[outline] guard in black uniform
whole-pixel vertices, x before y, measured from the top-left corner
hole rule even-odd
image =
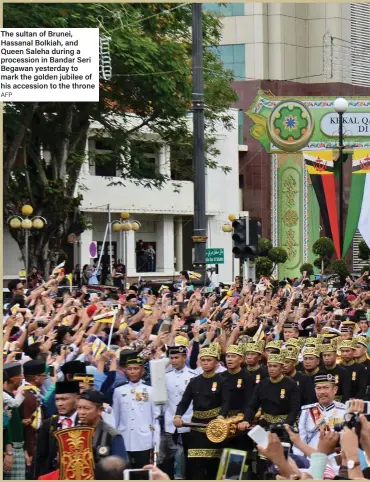
[[[183,426],[183,422],[181,418],[186,412],[193,401],[193,410],[192,423],[199,423],[206,424],[219,417],[227,417],[229,410],[229,395],[227,383],[226,379],[215,372],[220,356],[220,347],[216,344],[211,344],[210,346],[201,350],[199,356],[203,373],[200,375],[191,379],[186,388],[181,401],[177,407],[176,414],[174,418],[174,424],[177,428]],[[193,427],[189,436],[187,467],[189,479],[194,480],[214,480],[216,477],[222,451],[222,444],[215,444],[209,441],[206,435],[204,428]]]
[[[274,423],[286,423],[292,426],[296,421],[300,408],[300,399],[299,390],[296,382],[283,375],[284,356],[280,355],[270,355],[268,359],[268,365],[269,377],[263,380],[256,388],[251,401],[245,412],[245,421],[239,424],[239,429],[244,430],[250,426],[259,408],[261,408],[262,412],[261,425],[269,426]]]
[[[290,346],[282,350],[281,354],[284,358],[283,374],[296,382],[299,388],[300,398],[300,405],[302,406],[306,404],[312,389],[311,384],[311,380],[304,374],[296,370],[298,363],[298,357],[299,353],[298,349],[292,346]]]
[[[37,480],[39,476],[45,475],[58,469],[59,465],[57,460],[58,450],[58,446],[57,441],[53,434],[58,430],[74,427],[78,424],[77,405],[79,390],[79,382],[69,381],[67,382],[57,382],[55,390],[56,400],[58,415],[54,415],[45,421],[42,425],[37,435],[36,451],[35,456],[35,469],[34,478]]]
[[[314,383],[314,377],[319,373],[320,369],[320,365],[321,345],[317,345],[314,347],[312,346],[304,347],[303,352],[303,362],[304,372],[309,379],[308,405],[309,404],[318,402],[317,400]]]
[[[368,353],[368,347],[370,343],[370,338],[367,336],[357,336],[354,340],[356,344],[355,355],[354,353],[356,363],[364,366],[367,372],[367,393],[369,396],[370,388],[370,359]]]
[[[252,397],[255,385],[253,377],[249,374],[247,370],[241,367],[245,357],[244,350],[242,345],[230,345],[227,350],[226,355],[226,361],[227,371],[222,372],[221,376],[227,381],[230,399],[230,409],[227,417],[229,417],[245,413],[245,411]],[[228,448],[232,448],[242,450],[248,450],[253,448],[253,441],[244,434],[234,437],[226,442]]]
[[[268,372],[266,367],[261,364],[262,355],[264,351],[265,342],[262,340],[260,341],[247,343],[245,346],[246,361],[247,365],[247,370],[252,377],[256,386],[264,379],[268,377]]]
[[[351,383],[350,387],[350,398],[360,399],[364,399],[366,394],[367,382],[367,372],[365,368],[362,364],[357,364],[354,358],[355,351],[356,347],[356,339],[351,340],[344,340],[340,343],[339,348],[341,359],[341,366],[346,369],[349,374]]]
[[[335,377],[335,381],[338,388],[335,398],[336,401],[344,404],[350,397],[350,392],[351,384],[349,375],[347,370],[343,367],[337,365],[337,344],[336,339],[333,339],[331,343],[326,343],[321,346],[324,365],[323,373],[331,374]]]

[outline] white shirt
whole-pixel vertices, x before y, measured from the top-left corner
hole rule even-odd
[[[135,383],[129,382],[115,389],[113,396],[113,411],[116,427],[123,437],[127,451],[140,451],[153,449],[160,442],[160,427],[158,419],[160,415],[160,407],[155,405],[152,400],[152,387],[147,385],[142,381]]]
[[[165,431],[172,434],[177,430],[173,423],[174,416],[175,416],[177,407],[181,400],[184,392],[188,384],[192,378],[197,376],[197,373],[185,366],[182,370],[173,370],[165,374],[168,397],[168,401],[164,408],[165,424]],[[190,422],[192,417],[193,412],[192,403],[186,412],[182,417],[183,422]],[[190,428],[179,428],[177,432],[181,433],[190,432]]]
[[[325,427],[331,431],[334,431],[334,424],[342,422],[347,409],[344,404],[334,401],[330,406],[324,407],[318,403],[307,405],[302,407],[298,425],[300,438],[308,445],[314,448],[318,447],[320,435],[320,427]],[[293,452],[298,455],[303,455],[301,451],[294,447]]]
[[[58,423],[61,424],[62,429],[68,428],[68,424],[65,422],[64,421],[68,419],[71,419],[72,423],[71,427],[75,427],[76,426],[77,410],[74,414],[68,417],[66,416],[59,416]]]

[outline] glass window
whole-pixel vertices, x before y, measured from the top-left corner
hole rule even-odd
[[[234,16],[244,16],[244,3],[229,3],[223,4],[211,3],[203,4],[204,11],[213,12],[220,15],[227,17]]]
[[[244,117],[244,112],[243,110],[239,110],[238,115],[238,143],[239,145],[243,145],[244,144],[243,137]]]
[[[244,44],[236,45],[227,45],[215,47],[212,47],[209,49],[219,57],[223,64],[225,69],[229,69],[233,71],[236,81],[246,79],[245,56],[245,45]]]

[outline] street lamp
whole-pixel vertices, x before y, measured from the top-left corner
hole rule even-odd
[[[344,238],[344,197],[343,174],[343,164],[344,160],[343,155],[344,146],[343,131],[343,115],[348,108],[348,103],[346,99],[342,98],[337,98],[334,102],[334,110],[338,113],[339,117],[339,157],[338,161],[339,163],[339,186],[340,190],[339,195],[339,219],[340,227],[339,225],[340,235],[340,244],[341,256],[342,254]]]
[[[127,278],[127,236],[129,231],[134,231],[134,232],[138,231],[141,227],[141,223],[139,221],[130,219],[130,213],[126,212],[120,212],[120,221],[114,221],[112,225],[113,230],[120,233],[120,245],[121,257],[123,257],[124,261],[126,276]],[[124,253],[122,250],[123,242],[124,240]]]
[[[221,228],[223,232],[227,233],[231,233],[233,230],[232,224],[228,223],[224,223]],[[237,219],[237,215],[233,213],[228,215],[228,219],[231,223]],[[232,255],[232,279],[234,282],[234,255]]]
[[[29,237],[31,229],[41,230],[47,222],[45,218],[40,216],[35,216],[31,218],[28,216],[31,216],[33,212],[33,207],[29,205],[25,205],[21,207],[21,212],[24,217],[17,215],[11,216],[7,221],[11,229],[17,230],[22,229],[24,230],[25,238],[25,260],[26,282],[26,287],[28,287],[28,280],[29,258],[28,253]]]

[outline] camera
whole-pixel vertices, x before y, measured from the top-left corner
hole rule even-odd
[[[339,432],[340,432],[345,428],[343,427],[348,427],[351,431],[354,427],[355,428],[355,432],[358,437],[360,437],[361,429],[361,422],[359,421],[360,413],[356,412],[357,413],[346,413],[344,417],[344,421],[343,422],[334,424],[334,431]]]
[[[288,434],[285,428],[283,423],[272,423],[274,424],[270,424],[269,429],[270,432],[276,434],[281,442],[285,442],[290,443],[290,439]]]

